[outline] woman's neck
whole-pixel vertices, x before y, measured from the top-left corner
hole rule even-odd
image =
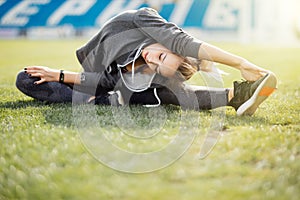
[[[146,64],[146,63],[142,57],[140,57],[134,61],[135,70],[142,66],[142,65]],[[126,66],[126,70],[130,72],[131,70],[132,72],[132,64],[134,63],[131,63]]]

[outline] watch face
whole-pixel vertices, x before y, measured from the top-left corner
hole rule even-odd
[[[85,75],[82,73],[81,74],[81,82],[84,82],[86,79]]]

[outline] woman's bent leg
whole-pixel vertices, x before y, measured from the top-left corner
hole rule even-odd
[[[30,77],[29,75],[22,71],[17,75],[16,84],[16,86],[19,90],[25,94],[38,100],[51,102],[55,103],[59,103],[72,102],[72,89],[68,85],[56,82],[48,82],[37,85],[33,83],[38,80],[40,79],[35,77]]]

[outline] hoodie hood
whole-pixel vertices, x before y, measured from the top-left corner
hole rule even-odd
[[[146,44],[144,43],[135,51],[128,57],[131,58],[128,62],[123,65],[118,65],[119,72],[122,80],[125,86],[130,90],[134,92],[141,92],[146,90],[150,87],[152,83],[154,78],[156,77],[156,73],[151,74],[147,74],[143,72],[143,68],[144,69],[149,66],[145,64],[142,67],[141,65],[137,71],[135,68],[135,63],[137,59],[141,56],[142,51]],[[126,66],[130,64],[132,65],[131,71],[125,72],[127,73],[122,73],[122,68],[126,67]]]

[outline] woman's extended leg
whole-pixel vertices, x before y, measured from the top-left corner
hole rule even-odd
[[[237,115],[251,115],[255,112],[258,107],[275,89],[277,84],[277,80],[274,74],[270,73],[254,82],[244,81],[239,82],[235,80],[233,89],[205,88],[207,87],[184,85],[186,86],[174,88],[176,90],[171,90],[165,87],[161,88],[158,88],[156,94],[154,89],[149,89],[143,92],[139,93],[134,93],[131,95],[131,99],[129,103],[138,104],[157,104],[159,99],[155,96],[158,96],[162,104],[170,104],[179,105],[186,109],[206,110],[228,105],[234,107],[237,112]]]
[[[228,95],[229,89],[220,89],[197,87],[199,86],[191,87],[188,86],[176,91],[172,91],[165,87],[157,88],[157,95],[163,105],[173,104],[174,105],[178,105],[186,109],[206,110],[228,105]],[[160,102],[155,95],[154,89],[148,89],[147,91],[141,92],[131,94],[129,104],[143,104],[141,105],[150,104],[157,104]]]

